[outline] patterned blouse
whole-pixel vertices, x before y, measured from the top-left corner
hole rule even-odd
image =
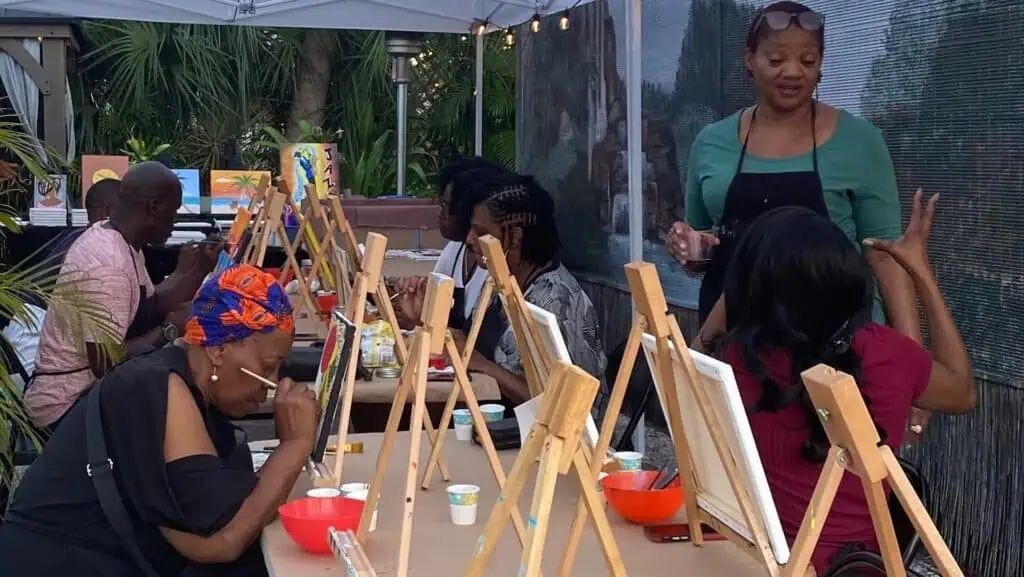
[[[562,264],[557,267],[540,275],[527,287],[524,297],[529,302],[552,313],[558,320],[560,329],[571,358],[575,364],[603,382],[607,361],[602,347],[598,317],[592,302],[572,274]],[[495,363],[517,375],[524,375],[517,343],[512,326],[507,325],[495,351]]]

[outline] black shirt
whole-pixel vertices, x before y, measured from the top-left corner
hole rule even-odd
[[[185,349],[171,346],[129,360],[114,368],[90,394],[100,391],[104,430],[118,488],[129,512],[141,551],[161,576],[228,575],[266,575],[266,569],[257,543],[240,561],[229,565],[195,566],[169,545],[158,530],[162,526],[201,535],[211,535],[225,526],[258,482],[244,437],[223,415],[207,407],[190,374]],[[69,410],[68,414],[17,488],[6,522],[0,529],[0,560],[19,577],[51,577],[56,575],[97,576],[141,575],[109,524],[98,501],[91,479],[86,474],[86,394]],[[163,451],[167,406],[168,373],[175,372],[187,383],[202,413],[217,455],[194,455],[164,464]]]

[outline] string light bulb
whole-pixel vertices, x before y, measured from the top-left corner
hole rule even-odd
[[[504,41],[507,46],[513,46],[515,43],[515,37],[513,31],[510,29],[506,29],[504,35]]]
[[[486,33],[488,24],[486,21],[482,21],[477,24],[476,33],[479,37]]]
[[[559,28],[563,31],[567,31],[570,27],[570,21],[569,12],[567,9],[562,15],[559,20]]]
[[[540,32],[541,26],[541,19],[539,13],[535,13],[530,21],[530,28],[531,32],[536,33]]]

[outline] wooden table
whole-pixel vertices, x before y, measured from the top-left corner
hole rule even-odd
[[[497,486],[479,446],[459,441],[450,433],[444,447],[444,455],[454,483],[469,483],[481,486],[480,508],[476,526],[460,527],[451,524],[445,486],[436,474],[430,490],[417,493],[413,529],[410,577],[458,577],[466,567],[498,493]],[[733,577],[762,577],[763,570],[731,543],[709,542],[699,549],[687,543],[655,544],[647,540],[639,526],[628,524],[609,509],[610,521],[628,573],[635,577],[669,576],[694,577],[713,575]],[[393,576],[396,567],[409,436],[402,432],[398,438],[382,492],[377,530],[369,535],[365,549],[380,577]],[[345,574],[333,557],[311,555],[300,550],[285,532],[278,520],[264,530],[261,541],[270,577],[341,577]],[[578,491],[573,477],[563,476],[559,481],[545,548],[544,575],[554,575],[565,547],[565,541],[577,503]],[[364,442],[364,454],[345,456],[344,482],[370,482],[383,434],[367,434],[348,437]],[[511,577],[517,574],[521,549],[512,527],[508,525],[487,572],[488,577]],[[603,576],[609,574],[592,529],[587,526],[573,572],[575,576]],[[532,476],[520,500],[520,511],[529,513],[533,489]],[[301,497],[312,485],[303,473],[293,489],[292,498]],[[503,451],[498,454],[507,472],[517,456],[517,451]],[[422,463],[426,460],[429,444],[424,436],[421,445]]]

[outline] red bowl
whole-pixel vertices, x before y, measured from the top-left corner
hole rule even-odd
[[[289,502],[279,507],[278,512],[286,532],[299,547],[308,552],[318,554],[331,554],[327,528],[334,527],[337,531],[356,530],[365,502],[339,497],[330,498],[303,498]]]
[[[334,308],[338,306],[339,298],[336,293],[323,293],[317,295],[316,299],[320,314],[329,315]]]
[[[615,511],[626,520],[637,524],[648,525],[660,523],[670,519],[677,513],[683,503],[683,494],[679,479],[674,480],[668,487],[659,490],[647,489],[660,473],[653,471],[618,471],[610,474],[600,482],[608,502]]]

